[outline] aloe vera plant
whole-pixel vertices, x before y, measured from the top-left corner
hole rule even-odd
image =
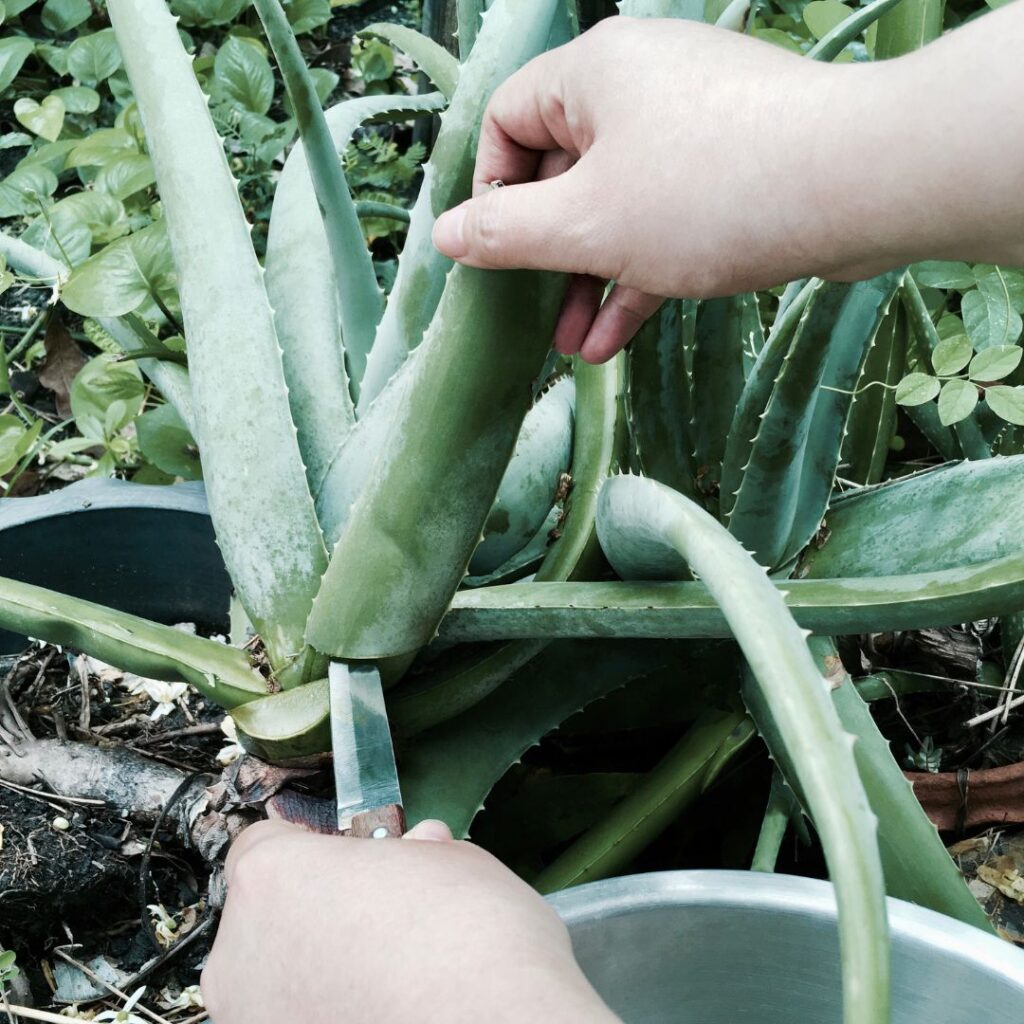
[[[372,26],[418,61],[438,92],[358,98],[322,112],[278,0],[255,0],[300,122],[302,141],[287,158],[274,203],[265,267],[258,262],[220,140],[164,0],[107,0],[149,141],[177,272],[189,368],[150,358],[140,362],[192,430],[201,450],[213,523],[234,587],[267,656],[259,665],[245,652],[22,584],[0,579],[0,625],[76,647],[145,675],[186,680],[231,711],[249,750],[280,761],[323,752],[329,744],[326,660],[332,656],[384,662],[410,818],[441,816],[464,836],[493,786],[541,737],[593,702],[666,673],[685,687],[700,637],[734,638],[721,690],[649,777],[566,848],[535,880],[548,889],[618,871],[702,794],[759,732],[824,845],[840,906],[847,1024],[887,1020],[886,890],[985,925],[933,829],[929,828],[848,687],[836,684],[826,638],[844,633],[942,624],[1015,611],[1024,605],[1024,566],[1002,517],[977,514],[978,503],[998,510],[1024,479],[1024,455],[956,467],[840,496],[836,479],[852,464],[859,482],[880,479],[895,409],[863,398],[866,381],[897,379],[914,330],[928,332],[903,268],[851,286],[812,279],[789,287],[772,324],[764,324],[756,295],[669,303],[643,329],[631,351],[600,367],[576,363],[547,380],[543,372],[564,282],[557,275],[453,268],[429,243],[434,218],[468,193],[477,129],[489,94],[514,69],[572,31],[573,17],[561,0],[496,0],[485,13],[466,3],[461,64],[411,30]],[[429,116],[443,110],[395,281],[386,300],[378,287],[337,155],[366,118]],[[876,0],[828,34],[808,56],[827,60],[893,5]],[[703,17],[703,5],[689,0],[629,0],[621,6],[631,16]],[[130,313],[102,324],[126,352],[152,351],[146,325]],[[69,269],[8,239],[2,246],[10,261],[61,283]],[[913,877],[907,866],[916,855],[927,865]]]

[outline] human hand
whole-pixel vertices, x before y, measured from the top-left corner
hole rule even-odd
[[[687,21],[608,19],[576,40],[529,63],[497,89],[484,116],[471,200],[438,218],[433,237],[439,250],[462,262],[484,268],[519,267],[565,271],[575,275],[555,335],[555,348],[597,363],[615,354],[666,296],[705,298],[763,288],[810,275],[853,281],[917,259],[936,258],[1021,262],[1024,206],[1018,180],[1024,145],[998,130],[999,97],[1018,92],[1024,81],[1017,53],[1024,38],[1024,5],[1012,4],[907,58],[875,64],[830,65],[812,61],[753,38]],[[607,279],[617,284],[601,305]]]
[[[443,1024],[552,1021],[610,1024],[616,1020],[589,985],[574,960],[566,928],[543,899],[488,854],[466,842],[454,842],[444,824],[424,821],[403,840],[363,840],[312,834],[279,822],[264,822],[248,828],[231,849],[226,868],[228,896],[218,934],[201,983],[206,1005],[215,1024],[279,1024],[283,1021]]]

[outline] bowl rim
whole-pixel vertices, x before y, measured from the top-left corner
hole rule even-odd
[[[678,870],[622,876],[584,884],[547,896],[548,900],[569,928],[666,906],[729,907],[748,913],[755,910],[780,912],[792,916],[836,920],[837,912],[833,888],[830,882],[805,877],[736,870]],[[985,973],[998,975],[1024,989],[1024,952],[1008,941],[930,909],[890,897],[887,902],[892,938],[903,946],[934,947]]]

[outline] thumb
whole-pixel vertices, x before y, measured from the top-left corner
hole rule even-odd
[[[432,819],[424,819],[406,833],[403,838],[411,839],[446,842],[454,840],[451,831],[444,822]]]
[[[548,179],[496,188],[466,201],[438,217],[433,230],[433,243],[439,251],[463,264],[484,269],[537,269],[610,276],[609,268],[598,265],[602,258],[601,248],[594,243],[595,235],[586,228],[590,204],[578,164],[569,171]]]

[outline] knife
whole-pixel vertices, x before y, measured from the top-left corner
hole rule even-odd
[[[331,727],[339,831],[360,838],[400,838],[405,830],[405,820],[390,729],[387,717],[380,674],[376,665],[368,662],[331,661],[328,671]]]

